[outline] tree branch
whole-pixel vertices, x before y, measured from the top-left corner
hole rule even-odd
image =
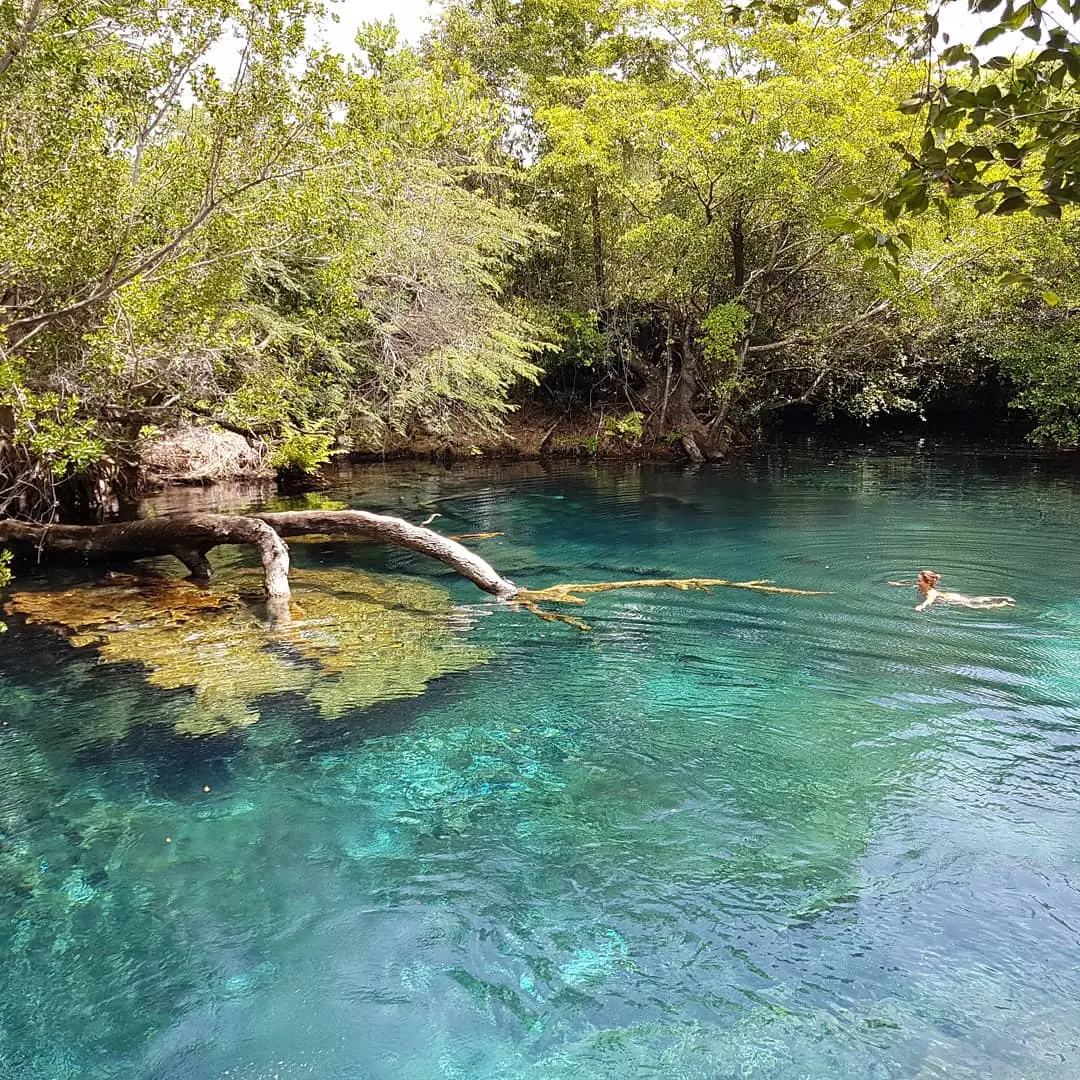
[[[11,66],[25,47],[30,37],[34,31],[43,6],[43,0],[33,0],[25,21],[15,36],[7,52],[0,56],[0,77],[4,74]]]

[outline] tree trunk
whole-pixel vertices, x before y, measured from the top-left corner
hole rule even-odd
[[[745,239],[742,220],[741,216],[736,216],[731,224],[730,231],[732,244],[733,272],[732,289],[733,295],[736,299],[741,295],[746,283],[745,250]]]
[[[680,370],[678,383],[671,397],[670,424],[672,430],[679,432],[681,445],[691,463],[700,464],[705,460],[696,438],[704,431],[704,426],[694,410],[694,402],[699,386],[697,354],[695,348],[692,319],[687,318],[683,324],[680,348]]]
[[[79,554],[87,559],[138,558],[172,554],[186,565],[194,578],[208,579],[212,572],[205,553],[222,544],[250,544],[258,551],[264,570],[268,612],[272,623],[286,623],[290,617],[289,551],[281,537],[317,534],[347,535],[385,542],[424,554],[444,562],[484,591],[544,618],[589,629],[581,620],[542,609],[541,602],[583,604],[582,594],[633,588],[707,589],[717,585],[775,593],[821,594],[774,586],[764,579],[738,583],[727,579],[662,579],[558,585],[539,590],[520,588],[497,573],[489,564],[457,541],[397,518],[360,511],[303,511],[251,515],[187,514],[106,525],[38,525],[0,518],[0,542],[35,553],[64,552]],[[700,462],[702,457],[692,436],[683,440],[689,457]]]
[[[664,351],[665,359],[665,377],[659,424],[659,431],[661,436],[667,435],[666,421],[670,397],[673,371],[673,349],[674,317],[670,312],[668,317]]]
[[[272,619],[287,618],[289,595],[289,551],[282,537],[312,534],[348,535],[384,542],[412,550],[442,561],[486,592],[504,600],[512,599],[518,592],[517,586],[497,573],[487,562],[454,540],[397,518],[360,511],[316,511],[257,514],[249,516],[212,514],[187,514],[96,526],[62,525],[44,526],[0,518],[0,542],[39,557],[46,552],[70,552],[93,560],[171,555],[182,561],[194,577],[208,579],[211,572],[206,553],[222,544],[246,544],[255,547],[263,565],[267,598]]]
[[[593,264],[598,322],[603,328],[608,307],[603,249],[603,239],[600,214],[598,185],[595,180],[594,171],[591,166],[586,169],[589,180],[589,191],[593,249]]]
[[[511,599],[517,592],[517,586],[497,573],[487,562],[460,543],[431,530],[395,517],[354,510],[339,511],[302,511],[256,514],[254,518],[268,525],[280,536],[288,537],[320,533],[355,536],[403,547],[442,561],[484,591],[501,599]]]

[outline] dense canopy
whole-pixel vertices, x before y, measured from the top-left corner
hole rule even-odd
[[[401,43],[392,24],[365,24],[348,59],[310,43],[327,11],[310,0],[22,1],[0,4],[0,477],[0,513],[41,520],[104,514],[138,492],[148,445],[185,424],[238,433],[278,472],[304,476],[336,454],[443,440],[461,450],[483,445],[514,408],[597,417],[595,436],[581,445],[666,443],[691,457],[717,452],[799,407],[822,419],[920,411],[938,402],[1009,400],[1032,419],[1036,437],[1070,446],[1080,438],[1080,388],[1072,299],[1077,272],[1074,158],[1079,61],[1069,36],[1040,4],[986,4],[981,46],[950,44],[923,7],[868,0],[809,6],[754,3],[735,9],[702,0],[450,0],[421,44]]]

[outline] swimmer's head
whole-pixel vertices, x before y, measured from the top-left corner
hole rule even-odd
[[[917,584],[920,589],[927,590],[936,587],[941,578],[941,575],[931,570],[921,570],[918,575]]]

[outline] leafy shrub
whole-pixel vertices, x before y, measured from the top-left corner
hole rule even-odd
[[[1080,320],[1068,317],[1015,327],[1006,337],[998,351],[999,364],[1018,389],[1012,405],[1030,411],[1037,424],[1031,437],[1039,442],[1061,446],[1080,446]]]
[[[270,464],[280,473],[303,476],[315,475],[319,468],[331,459],[334,440],[333,435],[322,432],[301,432],[294,429],[287,431],[282,440],[270,455]]]
[[[640,440],[643,433],[644,413],[637,411],[632,411],[620,417],[606,417],[603,426],[603,432],[605,436],[622,438],[630,440]]]
[[[728,302],[714,306],[702,320],[700,337],[706,369],[714,396],[721,402],[729,401],[738,390],[741,364],[736,347],[745,334],[749,313],[741,304]]]

